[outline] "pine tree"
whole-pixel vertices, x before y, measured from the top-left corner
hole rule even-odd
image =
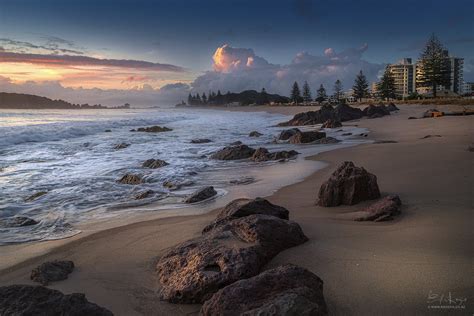
[[[357,76],[356,77],[355,82],[353,88],[353,96],[360,101],[362,101],[362,98],[366,97],[368,94],[368,89],[369,85],[365,76],[361,70]]]
[[[202,96],[202,102],[203,104],[207,104],[207,98],[205,93],[203,93]]]
[[[303,100],[306,104],[307,103],[312,101],[311,91],[308,83],[306,80],[303,86]]]
[[[432,87],[434,97],[436,98],[436,89],[439,84],[449,88],[450,86],[450,67],[447,49],[446,51],[438,38],[433,33],[432,35],[426,44],[424,49],[420,57],[419,68],[417,74],[417,80],[421,86]]]
[[[300,90],[297,82],[295,81],[292,87],[292,89],[290,99],[297,104],[298,102],[301,98]]]
[[[196,95],[196,102],[197,104],[201,104],[201,98],[198,92]]]
[[[261,105],[268,104],[270,102],[269,99],[268,93],[267,93],[265,88],[262,88],[262,89],[258,97],[257,98],[257,104]]]
[[[189,93],[187,103],[189,104],[187,105],[192,105],[193,101],[193,97],[192,97],[191,93]]]
[[[321,104],[323,102],[327,99],[326,91],[323,85],[322,83],[317,91],[317,96],[316,101]]]
[[[395,82],[391,72],[389,68],[387,66],[379,84],[378,85],[378,91],[381,97],[388,100],[391,98],[395,98]]]
[[[343,87],[341,81],[338,79],[337,79],[334,86],[334,96],[338,102],[340,100],[342,96]]]

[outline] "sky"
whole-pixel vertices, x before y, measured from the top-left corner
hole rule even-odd
[[[210,90],[235,91],[266,88],[269,92],[288,95],[293,81],[308,81],[314,92],[322,83],[330,91],[335,80],[340,79],[347,91],[352,85],[356,74],[362,69],[370,81],[376,81],[387,63],[393,63],[404,57],[418,58],[426,40],[434,32],[451,54],[465,59],[465,81],[474,81],[474,37],[473,32],[474,0],[440,1],[434,0],[366,1],[292,0],[280,1],[252,0],[202,1],[88,0],[0,0],[0,91],[29,93],[64,99],[72,102],[117,105],[127,102],[138,105],[176,102],[186,97],[189,92],[206,92]]]

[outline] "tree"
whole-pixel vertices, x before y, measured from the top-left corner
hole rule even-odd
[[[395,82],[389,67],[386,67],[385,71],[378,86],[378,91],[384,100],[385,99],[389,100],[391,98],[395,98]]]
[[[305,103],[313,101],[312,100],[312,98],[310,89],[309,84],[305,80],[303,87],[303,100]]]
[[[361,70],[357,76],[356,77],[355,82],[353,88],[353,96],[360,101],[362,101],[362,98],[366,97],[368,94],[368,89],[369,85],[365,76]]]
[[[207,98],[205,93],[203,93],[202,96],[202,102],[203,104],[207,104]]]
[[[267,93],[265,88],[262,88],[262,89],[259,96],[257,98],[257,104],[261,105],[268,104],[269,102],[269,98],[268,93]]]
[[[298,102],[301,98],[300,90],[297,82],[295,81],[292,87],[291,95],[290,98],[293,102],[298,103]]]
[[[188,105],[192,105],[193,101],[193,98],[190,92],[188,96],[188,102],[187,100]]]
[[[446,87],[450,87],[450,67],[447,49],[446,51],[438,38],[433,34],[432,34],[425,46],[423,51],[420,56],[419,67],[417,74],[417,80],[421,86],[432,87],[433,93],[433,97],[436,98],[437,85],[442,85]]]
[[[341,81],[338,79],[337,79],[334,86],[334,96],[338,102],[340,100],[342,96],[343,87]]]
[[[316,101],[320,103],[320,104],[326,100],[327,98],[326,91],[322,83],[317,91],[317,96]]]

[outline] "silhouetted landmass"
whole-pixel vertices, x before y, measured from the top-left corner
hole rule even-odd
[[[72,104],[63,100],[54,100],[44,97],[33,95],[26,94],[10,93],[0,92],[0,109],[107,109],[107,107],[101,105],[77,104]],[[124,105],[117,108],[129,108],[131,105],[126,104]]]
[[[258,104],[260,105],[272,103],[288,103],[290,98],[276,94],[269,94],[263,88],[262,91],[258,92],[254,90],[246,90],[239,93],[234,93],[228,92],[225,94],[221,94],[220,90],[216,93],[210,92],[208,98],[204,93],[201,97],[199,94],[194,95],[194,96],[190,94],[188,98],[188,105],[222,105],[236,103],[243,105]]]

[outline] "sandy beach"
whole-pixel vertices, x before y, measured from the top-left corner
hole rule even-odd
[[[330,315],[411,315],[448,314],[470,315],[474,312],[473,245],[473,153],[468,149],[474,142],[474,116],[408,120],[410,116],[419,116],[431,106],[406,105],[393,115],[375,119],[364,119],[344,123],[370,129],[369,137],[374,143],[330,151],[310,158],[328,163],[327,167],[308,176],[304,181],[283,188],[267,198],[272,202],[290,209],[290,219],[299,223],[310,240],[304,244],[284,251],[274,258],[266,268],[270,268],[283,263],[293,263],[309,269],[324,281],[324,293]],[[85,293],[89,300],[109,309],[116,315],[181,315],[199,313],[200,305],[176,305],[160,301],[156,294],[160,287],[154,272],[154,263],[169,247],[199,235],[203,227],[215,218],[217,209],[206,214],[150,220],[114,228],[87,235],[79,235],[69,240],[46,242],[53,246],[51,250],[0,271],[0,284],[34,284],[29,280],[30,270],[43,261],[55,259],[72,259],[77,267],[67,280],[54,283],[50,287],[68,293],[76,292]],[[393,221],[380,223],[356,222],[345,219],[344,213],[360,210],[365,204],[327,208],[315,206],[316,195],[321,183],[327,179],[339,163],[344,161],[352,161],[377,176],[382,195],[398,194],[403,202],[402,215]],[[430,296],[450,294],[453,298],[466,299],[463,309],[430,309]],[[249,107],[227,109],[242,111],[266,111],[275,113],[290,114],[314,109],[307,107]],[[34,252],[35,246],[31,244],[21,246]],[[440,135],[441,137],[422,138],[428,135]],[[387,143],[376,141],[395,141]]]

